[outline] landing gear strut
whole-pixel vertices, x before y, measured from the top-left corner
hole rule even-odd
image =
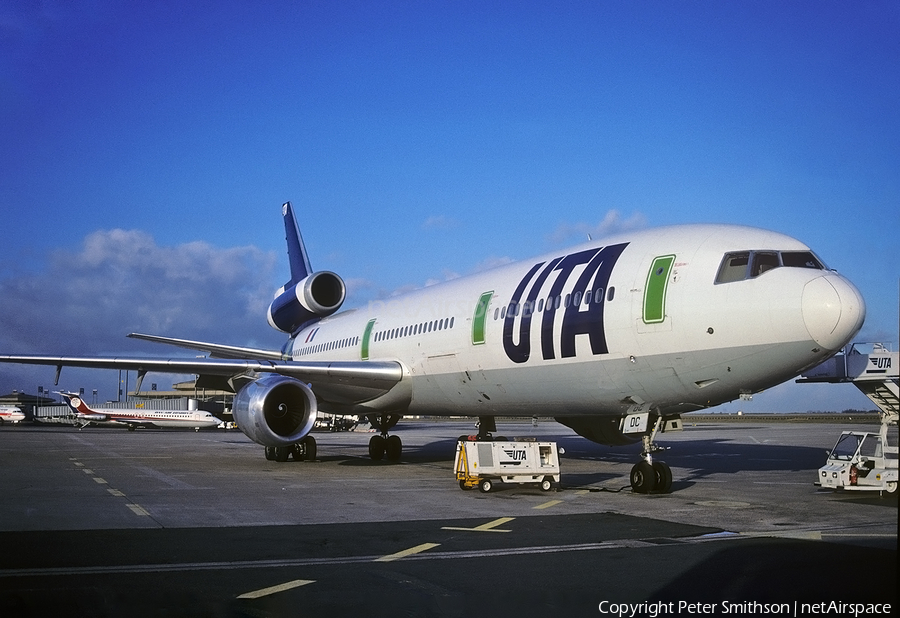
[[[666,449],[652,443],[664,421],[662,416],[658,416],[651,434],[642,436],[643,449],[641,454],[642,460],[631,469],[630,480],[633,493],[670,493],[672,485],[673,478],[671,469],[665,462],[653,459],[652,453]]]
[[[380,461],[386,456],[388,461],[395,462],[400,460],[402,455],[402,442],[399,436],[395,435],[388,435],[388,431],[395,426],[402,416],[398,414],[373,415],[366,416],[372,427],[381,433],[371,437],[369,444],[369,456],[374,461]]]

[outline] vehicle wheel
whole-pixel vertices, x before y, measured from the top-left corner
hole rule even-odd
[[[395,462],[401,460],[402,450],[402,442],[399,436],[395,435],[391,435],[386,439],[385,449],[388,462],[389,461]]]
[[[379,435],[375,435],[370,439],[369,446],[369,452],[370,458],[374,461],[379,461],[385,456],[385,441],[383,437]]]
[[[633,493],[649,493],[654,489],[656,477],[656,474],[651,464],[645,461],[641,461],[634,466],[631,471],[630,479]]]
[[[307,436],[303,441],[305,448],[305,457],[304,457],[306,461],[315,461],[317,454],[317,444],[315,439],[311,436]]]
[[[898,482],[894,481],[892,482],[887,482],[884,491],[889,494],[893,494],[897,492],[898,486]]]
[[[275,459],[275,448],[277,447],[272,447],[266,446],[268,447],[264,447],[265,455],[266,460],[270,461],[274,461]]]
[[[489,493],[492,488],[492,481],[489,479],[482,479],[479,483],[479,490],[483,493]]]
[[[465,480],[459,480],[459,485],[460,489],[465,490],[469,490],[473,488],[467,485]]]
[[[671,490],[673,478],[670,467],[665,462],[657,461],[651,465],[655,474],[655,491],[662,493],[669,493]]]
[[[541,481],[540,485],[540,489],[543,491],[549,491],[552,487],[552,482],[550,478],[546,477]]]

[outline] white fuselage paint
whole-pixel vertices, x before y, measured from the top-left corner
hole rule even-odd
[[[716,275],[726,253],[751,250],[811,251],[805,244],[782,234],[738,226],[694,225],[662,228],[615,236],[444,283],[322,319],[297,333],[289,349],[296,360],[361,360],[396,360],[404,366],[404,378],[389,393],[359,406],[344,405],[325,391],[316,393],[324,407],[347,412],[394,410],[420,414],[509,415],[610,415],[656,407],[668,414],[717,405],[774,386],[821,362],[847,343],[862,325],[866,309],[858,291],[838,273],[817,268],[779,267],[750,279],[716,284]],[[563,308],[547,323],[541,311],[534,311],[524,335],[530,339],[530,355],[513,360],[504,347],[504,322],[501,318],[527,274],[540,265],[524,287],[523,301],[545,268],[549,271],[535,297],[546,300],[559,273],[548,268],[561,257],[626,243],[604,284],[602,325],[607,351],[597,354],[589,334],[575,334],[575,355],[562,357]],[[644,306],[650,270],[659,256],[674,256],[667,274],[661,319],[645,321]],[[482,332],[473,335],[479,298],[492,291]],[[587,264],[571,267],[559,296],[571,294]],[[512,322],[513,344],[522,343],[522,311]],[[365,347],[364,335],[370,320],[375,320]],[[606,298],[610,287],[615,290],[613,299]],[[424,324],[424,332],[410,333]],[[445,328],[433,328],[444,319]]]

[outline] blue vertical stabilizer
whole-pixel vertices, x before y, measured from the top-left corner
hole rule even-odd
[[[286,202],[283,206],[283,213],[291,276],[291,280],[285,284],[285,288],[292,286],[310,275],[312,271],[307,253],[291,202]]]

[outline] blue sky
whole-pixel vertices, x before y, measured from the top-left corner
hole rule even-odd
[[[349,284],[349,306],[582,240],[585,233],[687,222],[731,222],[773,229],[801,239],[862,289],[869,311],[860,339],[890,342],[897,350],[900,213],[900,11],[896,2],[602,2],[269,2],[264,9],[252,2],[13,2],[0,5],[0,196],[4,229],[0,268],[0,352],[18,353],[147,354],[161,349],[123,338],[130,330],[277,348],[284,340],[265,323],[264,310],[274,289],[288,278],[279,208],[286,199],[297,204],[314,267],[339,272]],[[763,411],[869,407],[853,387],[783,386],[731,408]],[[52,385],[52,369],[0,366],[0,393]],[[68,370],[60,385],[96,388],[112,398],[116,379]]]

